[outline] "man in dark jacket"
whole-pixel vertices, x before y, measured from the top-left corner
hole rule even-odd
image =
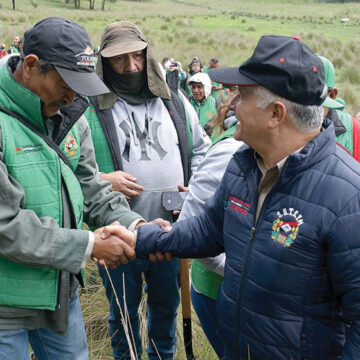
[[[329,121],[323,122],[323,113],[321,105],[327,94],[322,62],[309,48],[297,39],[280,36],[264,36],[260,40],[252,56],[238,68],[229,68],[210,71],[210,77],[217,82],[239,86],[239,94],[230,105],[239,120],[234,137],[247,143],[234,156],[228,167],[220,186],[200,216],[175,224],[171,232],[165,233],[155,226],[143,227],[135,235],[126,230],[118,234],[131,245],[136,247],[136,256],[161,259],[172,254],[181,257],[197,257],[214,256],[225,251],[226,259],[223,283],[219,291],[218,304],[220,334],[225,345],[225,358],[234,360],[247,359],[257,360],[274,359],[360,359],[360,353],[360,237],[358,229],[360,210],[360,166],[345,150],[336,144],[333,124]],[[352,323],[345,332],[347,322]]]

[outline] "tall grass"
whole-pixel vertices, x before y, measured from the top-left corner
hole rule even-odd
[[[109,315],[108,302],[105,293],[104,287],[102,286],[100,276],[98,275],[96,266],[90,262],[87,266],[87,279],[91,279],[91,284],[87,284],[87,291],[80,296],[80,299],[88,341],[89,348],[90,360],[113,360],[109,333],[107,325],[108,313]],[[194,311],[192,311],[193,342],[194,352],[199,360],[216,360],[217,356],[208,342],[206,337],[203,332],[200,324]],[[140,331],[143,350],[148,346],[147,326],[147,301],[146,294],[144,291],[139,308]],[[186,360],[182,330],[182,315],[180,307],[178,317],[177,333],[178,341],[178,349],[176,355],[175,360]],[[144,350],[143,359],[147,358]]]

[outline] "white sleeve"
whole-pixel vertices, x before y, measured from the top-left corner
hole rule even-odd
[[[190,181],[189,192],[186,198],[179,217],[179,221],[183,220],[191,216],[197,216],[203,211],[206,201],[213,196],[222,179],[223,175],[232,156],[232,155],[243,143],[239,142],[232,138],[227,138],[214,145],[208,152],[205,157],[200,163],[198,167]],[[200,262],[210,270],[224,277],[224,269],[226,257],[224,253],[212,258],[199,259]]]
[[[90,231],[89,232],[89,239],[88,243],[84,256],[82,260],[81,268],[85,268],[86,264],[86,263],[88,259],[91,255],[94,245],[94,233]]]
[[[204,265],[207,269],[216,273],[221,276],[224,276],[224,270],[226,258],[225,253],[223,253],[215,257],[204,258],[202,259],[198,259],[198,261]]]

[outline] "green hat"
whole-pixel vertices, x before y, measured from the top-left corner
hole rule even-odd
[[[325,101],[323,102],[321,106],[327,108],[332,109],[341,110],[345,107],[344,106],[342,103],[338,102],[335,100],[329,97],[326,97]]]
[[[337,96],[336,101],[344,106],[342,107],[345,108],[346,104],[345,100],[339,97],[338,98]]]
[[[325,82],[328,88],[334,88],[335,84],[335,70],[333,65],[331,61],[325,57],[317,54],[317,55],[321,60],[323,64],[324,68],[325,76]]]

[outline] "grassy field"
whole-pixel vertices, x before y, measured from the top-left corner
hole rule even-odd
[[[347,101],[347,111],[352,112],[360,105],[360,74],[356,69],[360,51],[359,37],[360,33],[360,3],[347,3],[343,4],[331,2],[302,0],[218,0],[159,0],[106,2],[105,12],[100,10],[101,0],[96,0],[94,11],[88,10],[89,1],[81,0],[81,10],[74,10],[72,2],[66,5],[63,0],[17,0],[17,11],[11,11],[11,0],[0,0],[0,40],[10,45],[14,35],[19,34],[42,18],[57,15],[67,17],[80,23],[89,33],[94,47],[100,43],[101,34],[105,26],[113,21],[128,20],[138,24],[147,38],[151,40],[159,60],[164,56],[172,56],[186,66],[194,56],[198,56],[205,65],[212,56],[219,57],[223,66],[234,66],[239,64],[250,55],[259,37],[264,34],[299,35],[315,51],[327,57],[334,63],[337,73],[337,86],[340,91],[339,95]],[[340,22],[344,18],[349,18],[348,22]]]
[[[11,0],[0,0],[0,41],[10,45],[14,36],[20,34],[44,17],[53,16],[63,16],[78,22],[87,30],[94,46],[99,45],[101,34],[105,26],[114,21],[127,20],[138,24],[147,38],[151,40],[159,60],[164,56],[170,56],[181,62],[185,68],[194,56],[198,56],[205,65],[212,56],[218,56],[223,66],[237,66],[250,55],[259,37],[265,34],[297,35],[315,51],[327,57],[334,63],[337,73],[337,85],[340,95],[347,103],[346,109],[351,113],[360,105],[360,72],[358,68],[360,45],[358,41],[360,33],[360,3],[327,3],[323,1],[295,0],[162,0],[106,2],[105,11],[100,11],[101,0],[96,0],[94,11],[88,10],[89,1],[81,0],[81,10],[73,10],[73,2],[67,5],[61,0],[17,0],[17,11],[11,10]],[[107,330],[107,303],[101,283],[90,286],[87,293],[81,296],[85,322],[88,334],[91,359],[102,360],[111,359],[110,341]],[[204,337],[196,317],[193,326],[195,355],[202,360],[212,360],[217,358]],[[181,330],[179,332],[177,360],[185,359]],[[143,341],[146,337],[145,321],[142,321]],[[142,314],[146,313],[145,299],[142,304]],[[181,329],[181,313],[179,314],[179,329]],[[349,18],[348,22],[341,22],[342,18]]]
[[[85,325],[87,332],[90,356],[90,360],[109,360],[113,359],[109,336],[107,327],[108,305],[104,292],[100,277],[96,276],[94,281],[88,285],[86,293],[82,294],[80,297]],[[207,340],[202,330],[199,322],[193,310],[192,320],[193,338],[193,345],[194,353],[199,360],[216,360],[217,357]],[[147,345],[146,312],[147,314],[146,297],[144,293],[141,301],[139,310],[140,318],[140,327],[141,337],[143,341],[143,350]],[[179,309],[177,331],[178,348],[175,360],[185,360],[186,356],[183,344],[182,319],[181,305]],[[88,280],[91,274],[96,268],[92,262],[87,269]],[[143,353],[143,359],[148,358]]]

